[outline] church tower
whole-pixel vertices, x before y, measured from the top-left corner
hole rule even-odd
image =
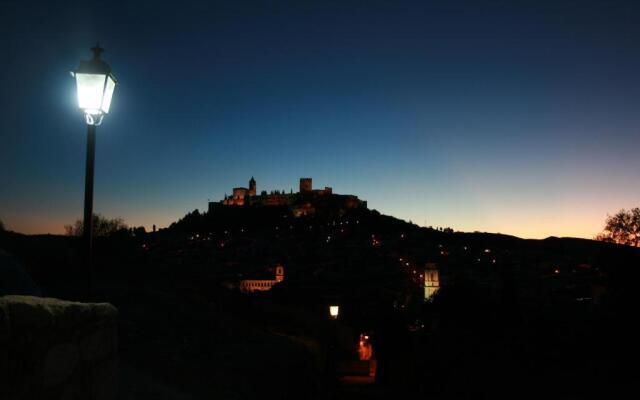
[[[275,277],[276,282],[282,282],[284,279],[284,267],[281,265],[277,265],[276,268]]]
[[[252,176],[250,181],[249,182],[249,188],[248,195],[251,196],[256,196],[256,182],[253,176]]]

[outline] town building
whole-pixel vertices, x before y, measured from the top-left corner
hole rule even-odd
[[[440,288],[440,281],[439,272],[436,263],[427,263],[425,267],[424,278],[424,296],[425,300],[430,300]]]
[[[230,196],[225,195],[223,200],[209,203],[208,211],[212,213],[221,208],[232,206],[241,207],[258,207],[285,206],[290,208],[295,217],[313,214],[320,209],[336,209],[340,211],[357,208],[367,208],[367,203],[354,195],[344,195],[334,194],[331,186],[323,189],[313,189],[312,178],[306,177],[300,178],[299,191],[294,193],[292,189],[290,193],[276,190],[271,192],[263,191],[258,194],[256,180],[252,176],[247,187],[234,187]]]
[[[275,284],[282,282],[284,279],[284,267],[281,265],[277,265],[275,269],[275,275],[274,279],[270,280],[266,279],[266,280],[257,279],[249,280],[241,280],[239,284],[239,288],[241,292],[245,293],[257,291],[267,291],[271,289]]]

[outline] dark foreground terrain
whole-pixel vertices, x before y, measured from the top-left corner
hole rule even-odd
[[[170,228],[155,233],[123,232],[97,239],[91,290],[79,238],[58,236],[28,236],[1,231],[0,249],[34,281],[11,285],[7,277],[1,287],[5,292],[30,291],[46,296],[75,300],[109,301],[119,309],[120,397],[124,399],[277,398],[392,398],[402,394],[430,398],[562,398],[631,397],[637,390],[638,376],[631,355],[638,337],[635,316],[640,252],[633,248],[579,239],[524,240],[508,236],[423,228],[365,210],[344,214],[294,218],[282,210],[261,209],[206,215],[193,212]],[[370,335],[377,367],[373,384],[361,377],[346,378],[341,365],[358,359],[358,336]],[[266,293],[242,294],[236,287],[241,278],[272,277],[275,264],[285,266],[285,280]],[[434,298],[425,302],[422,275],[427,262],[438,266],[441,288]],[[340,304],[339,320],[329,318],[328,305]]]

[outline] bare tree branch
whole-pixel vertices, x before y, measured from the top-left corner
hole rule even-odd
[[[94,236],[109,236],[120,231],[127,230],[128,226],[124,222],[122,218],[115,218],[111,219],[103,217],[98,214],[93,214],[93,232]],[[76,220],[73,224],[64,226],[66,235],[73,236],[81,236],[83,233],[83,220]]]
[[[603,232],[597,235],[595,239],[598,240],[633,246],[640,247],[640,208],[636,207],[628,211],[624,209],[621,210],[613,216],[608,216],[606,220]]]

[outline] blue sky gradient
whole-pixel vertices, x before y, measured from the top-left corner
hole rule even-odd
[[[299,176],[312,176],[316,187],[333,186],[334,192],[357,194],[378,211],[423,225],[449,226],[457,230],[500,232],[531,238],[558,236],[592,237],[601,229],[607,213],[640,205],[640,83],[639,6],[634,2],[562,1],[547,2],[475,1],[170,2],[15,2],[0,4],[0,41],[3,50],[0,122],[2,168],[0,172],[0,218],[7,228],[26,233],[57,233],[82,214],[86,129],[76,104],[74,82],[68,74],[99,39],[119,80],[109,116],[98,129],[94,210],[106,216],[124,218],[127,224],[164,227],[194,209],[206,210],[207,199],[218,199],[255,175],[259,190],[296,189]]]

